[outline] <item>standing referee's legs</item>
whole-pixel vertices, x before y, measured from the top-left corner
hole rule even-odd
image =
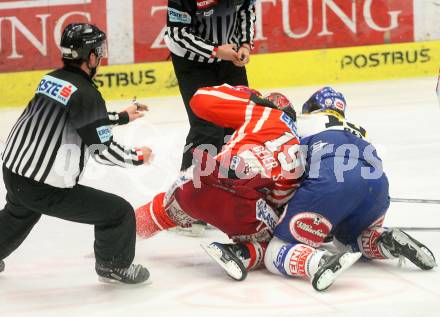
[[[136,230],[136,225],[133,207],[124,199],[119,196],[81,185],[76,185],[74,188],[57,190],[56,195],[56,200],[45,213],[45,214],[70,221],[95,225],[95,239],[94,248],[96,260],[99,263],[122,268],[130,266],[135,256]]]
[[[6,200],[6,204],[2,211],[0,209],[0,261],[7,257],[21,245],[40,218],[41,214],[33,211],[23,206],[15,194],[20,192],[16,192],[15,179],[14,175],[7,169],[3,167],[3,180],[7,191]]]
[[[193,159],[192,150],[200,145],[207,144],[211,144],[218,149],[223,145],[224,129],[211,123],[197,117],[193,112],[189,103],[191,98],[198,89],[204,87],[218,85],[217,78],[217,69],[215,65],[190,61],[172,54],[172,59],[176,77],[178,81],[181,95],[185,106],[189,121],[190,127],[186,140],[181,166],[182,171],[188,169],[192,164]]]
[[[178,82],[181,95],[184,102],[190,125],[190,129],[187,138],[181,166],[181,170],[185,170],[191,166],[193,158],[192,149],[204,144],[212,144],[219,153],[224,143],[225,135],[233,134],[233,130],[220,127],[197,117],[193,112],[189,104],[191,98],[198,89],[203,87],[221,85],[225,83],[232,85],[248,85],[245,68],[237,67],[231,62],[207,63],[201,63],[187,60],[172,54],[173,65]]]
[[[7,194],[7,203],[3,210],[0,210],[0,260],[4,259],[7,257],[21,245],[40,218],[41,214],[36,213],[14,202],[10,194]]]
[[[77,184],[74,188],[58,188],[34,181],[15,174],[4,167],[3,171],[5,183],[8,192],[7,203],[4,210],[0,211],[0,260],[5,258],[17,248],[26,237],[39,218],[43,214],[74,222],[95,225],[95,254],[97,262],[114,267],[127,268],[132,262],[135,254],[136,228],[134,210],[128,202],[119,196]]]

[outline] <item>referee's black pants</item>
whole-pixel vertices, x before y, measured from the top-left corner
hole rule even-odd
[[[248,85],[247,75],[245,67],[238,67],[229,61],[222,61],[214,63],[202,63],[188,60],[184,58],[171,54],[174,69],[179,86],[181,95],[184,102],[190,125],[190,129],[187,138],[181,166],[181,170],[185,170],[191,166],[193,158],[192,150],[198,146],[204,144],[211,144],[215,146],[218,154],[224,143],[225,136],[232,134],[233,130],[220,127],[199,118],[194,114],[190,107],[189,102],[192,97],[197,90],[202,87],[222,85],[226,83],[230,85]]]
[[[72,188],[56,188],[18,175],[3,166],[3,179],[7,190],[6,205],[0,212],[0,259],[4,259],[20,246],[42,214],[74,222],[95,225],[95,238],[94,249],[97,262],[117,267],[127,267],[132,263],[135,253],[136,227],[134,211],[131,205],[121,197],[85,186],[77,185]]]

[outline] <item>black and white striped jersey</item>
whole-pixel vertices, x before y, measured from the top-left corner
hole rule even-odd
[[[211,63],[220,60],[212,55],[217,46],[225,44],[236,44],[239,48],[242,44],[246,43],[253,47],[253,43],[255,28],[255,0],[168,0],[167,29],[165,35],[165,41],[170,51],[176,55],[194,61]]]
[[[87,74],[78,68],[68,67],[51,72],[44,76],[37,88],[35,95],[17,121],[11,131],[6,142],[2,158],[5,167],[17,174],[45,184],[63,188],[73,187],[79,181],[90,155],[94,157],[99,163],[124,167],[143,164],[143,160],[141,152],[134,149],[127,149],[113,140],[111,127],[115,125],[129,123],[127,112],[117,113],[108,113],[103,98]]]

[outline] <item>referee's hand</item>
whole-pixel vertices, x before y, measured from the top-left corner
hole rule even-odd
[[[125,109],[123,110],[126,111],[128,114],[129,118],[129,122],[131,122],[140,118],[144,116],[144,112],[147,111],[148,111],[148,107],[145,105],[144,104],[140,104],[136,102],[136,103],[129,106]]]
[[[242,46],[238,51],[238,59],[233,61],[234,65],[239,67],[243,67],[247,64],[249,63],[250,57],[250,48],[247,46]]]
[[[141,152],[142,150],[143,160],[145,165],[147,165],[151,164],[154,158],[154,154],[150,148],[146,146],[144,146],[139,149]]]
[[[222,60],[233,61],[239,60],[239,56],[237,50],[236,51],[237,47],[235,44],[226,44],[219,46],[217,50],[216,56]]]

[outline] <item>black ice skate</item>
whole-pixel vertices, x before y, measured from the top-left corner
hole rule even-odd
[[[118,282],[128,284],[139,284],[147,281],[150,275],[147,269],[140,265],[131,264],[129,268],[116,268],[101,264],[96,263],[95,268],[98,275],[100,281],[110,283],[114,282]]]
[[[219,264],[226,272],[229,276],[238,281],[244,280],[247,276],[247,271],[244,265],[242,260],[239,256],[241,253],[241,249],[239,245],[233,244],[223,244],[214,242],[206,246],[202,245],[201,246],[211,258]]]
[[[4,261],[0,260],[0,273],[4,271],[5,267],[5,265]]]
[[[429,270],[436,266],[437,266],[433,253],[424,245],[401,230],[397,229],[392,229],[382,233],[377,242],[380,246],[390,252],[393,256],[406,258],[417,266],[423,270]]]
[[[334,254],[326,254],[321,258],[318,270],[315,274],[312,280],[312,284],[315,290],[320,291],[326,290],[328,288],[334,283],[338,276],[352,266],[362,255],[360,252],[355,253],[349,252]]]

